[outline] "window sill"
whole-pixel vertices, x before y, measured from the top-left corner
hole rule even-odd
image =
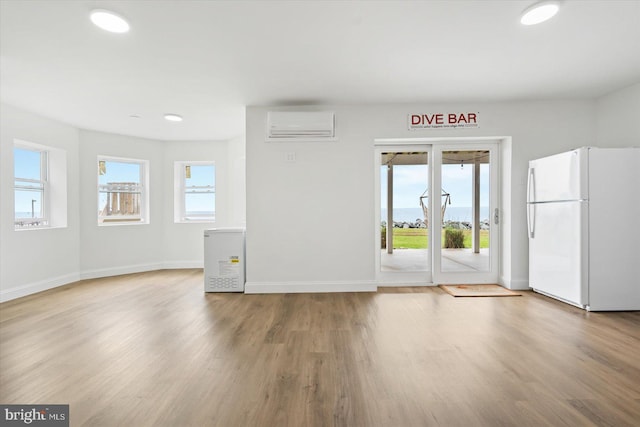
[[[98,222],[98,226],[101,227],[128,226],[147,225],[149,225],[149,221],[143,221],[122,220],[118,221],[114,221]]]
[[[174,223],[179,224],[213,224],[217,221],[214,219],[183,219],[181,220],[175,220]]]
[[[43,230],[60,229],[64,229],[69,227],[66,225],[60,225],[54,226],[56,225],[52,226],[42,226],[26,227],[14,228],[14,231],[18,232],[29,231]]]

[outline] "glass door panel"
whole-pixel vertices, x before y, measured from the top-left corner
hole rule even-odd
[[[429,245],[429,206],[430,200],[429,177],[431,172],[429,168],[429,146],[385,146],[377,149],[376,160],[378,191],[378,213],[379,231],[377,239],[377,252],[379,256],[379,269],[378,276],[390,281],[407,280],[424,283],[431,282],[431,259]]]
[[[497,206],[497,181],[492,156],[494,151],[490,145],[471,149],[468,144],[453,148],[442,148],[438,153],[439,167],[438,180],[443,194],[447,195],[446,203],[442,204],[439,217],[438,240],[437,266],[434,273],[439,283],[482,283],[495,282],[497,278],[497,257],[494,250],[494,243],[497,239],[497,227],[494,223],[492,214]]]

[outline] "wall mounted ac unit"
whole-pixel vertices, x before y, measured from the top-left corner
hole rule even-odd
[[[330,141],[335,140],[336,135],[335,130],[335,112],[318,111],[320,112],[268,112],[267,119],[267,141],[293,141],[297,140],[316,141]]]

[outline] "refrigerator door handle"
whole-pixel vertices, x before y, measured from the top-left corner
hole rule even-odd
[[[527,221],[529,238],[533,239],[534,238],[535,226],[535,204],[528,203],[527,206]],[[533,208],[533,212],[532,214],[532,210]]]
[[[527,190],[527,221],[529,238],[534,238],[535,224],[535,205],[531,204],[533,195],[534,197],[535,187],[535,181],[534,168],[530,167],[528,171]],[[531,211],[533,208],[533,214]]]
[[[535,195],[535,183],[534,168],[530,167],[529,167],[528,171],[527,184],[527,202],[534,202],[533,198]]]

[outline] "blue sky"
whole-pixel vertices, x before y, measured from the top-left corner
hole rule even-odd
[[[40,153],[36,151],[14,148],[15,175],[21,178],[36,179],[40,179]]]
[[[16,148],[14,150],[14,172],[17,177],[28,179],[40,179],[40,153],[36,151]],[[15,212],[28,213],[31,217],[32,207],[34,210],[34,216],[39,218],[42,205],[40,192],[36,191],[15,191]],[[32,203],[33,199],[36,201]]]
[[[213,165],[193,165],[191,168],[191,177],[186,179],[186,186],[194,185],[198,186],[207,185],[215,185],[215,170]]]
[[[106,184],[110,182],[129,182],[140,183],[140,168],[139,164],[120,162],[106,161],[106,173],[102,175],[99,175],[99,184]]]

